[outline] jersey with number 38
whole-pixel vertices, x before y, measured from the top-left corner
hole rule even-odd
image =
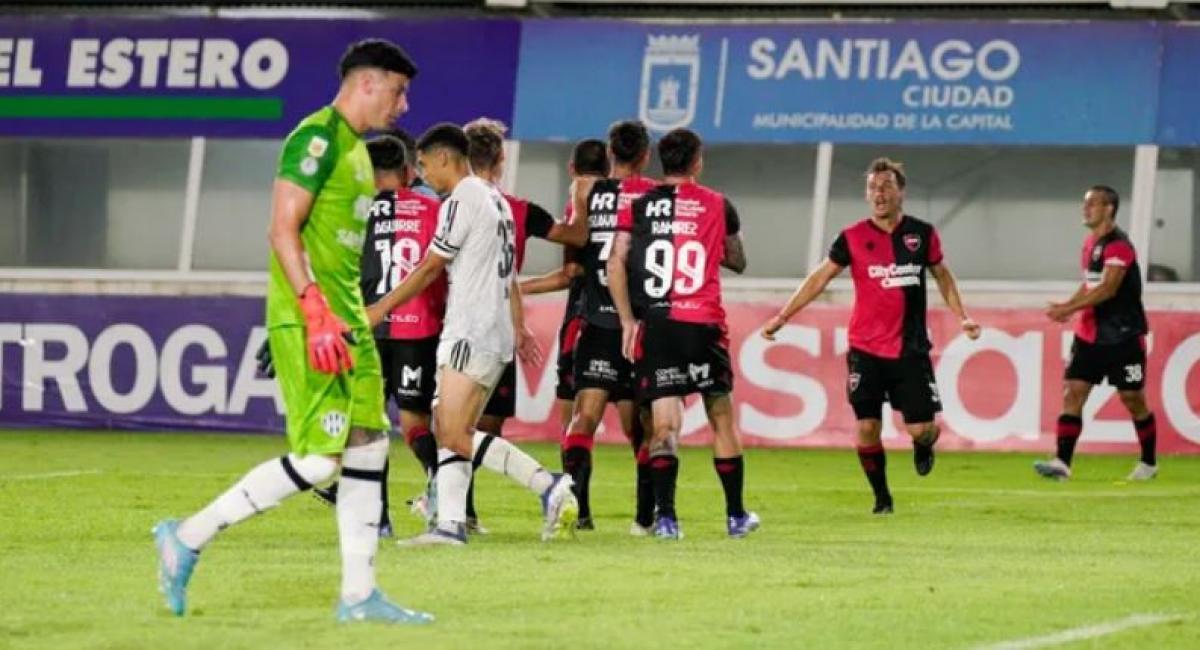
[[[629,261],[629,287],[635,315],[644,320],[669,320],[682,322],[725,325],[725,314],[721,298],[720,265],[725,255],[725,238],[739,233],[740,223],[736,210],[721,193],[693,182],[676,185],[658,185],[633,202],[629,227],[632,237]]]
[[[516,263],[515,222],[508,202],[497,188],[474,175],[462,179],[440,207],[438,229],[429,251],[448,260],[449,293],[441,340],[467,339],[474,348],[484,350],[507,360],[513,357],[514,335],[509,295]]]
[[[369,305],[376,302],[402,282],[422,261],[437,229],[439,201],[409,189],[382,191],[376,196],[369,213],[366,236],[362,252],[360,286],[365,303]],[[390,312],[374,331],[375,339],[414,340],[435,336],[440,332],[446,303],[447,281],[443,275],[416,297]]]

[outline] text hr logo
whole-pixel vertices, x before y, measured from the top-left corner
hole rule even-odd
[[[918,264],[910,264],[898,265],[893,263],[888,265],[869,265],[868,270],[868,277],[872,279],[881,279],[880,285],[885,288],[893,288],[919,285],[921,280],[922,266]]]

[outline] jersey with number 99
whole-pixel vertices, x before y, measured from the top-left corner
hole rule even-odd
[[[619,223],[629,223],[631,203],[656,184],[653,180],[640,176],[631,176],[624,179],[603,179],[595,183],[588,197],[587,216],[589,223],[589,236],[587,244],[580,250],[577,259],[584,270],[582,295],[580,305],[583,316],[591,324],[612,329],[620,329],[619,319],[608,288],[607,262],[611,254]]]
[[[676,185],[658,185],[633,202],[630,227],[632,236],[629,264],[629,287],[635,315],[641,319],[724,325],[725,317],[721,296],[720,265],[725,255],[725,238],[739,233],[740,223],[736,210],[721,193],[693,182]]]
[[[437,228],[439,201],[408,189],[397,191],[382,191],[376,197],[370,210],[361,261],[361,289],[365,304],[372,305],[402,282],[421,262]],[[440,332],[446,303],[447,281],[442,275],[417,297],[395,309],[373,330],[376,339],[416,340],[434,336]]]

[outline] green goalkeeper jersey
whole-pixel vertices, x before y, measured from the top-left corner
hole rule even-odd
[[[372,165],[364,142],[335,109],[330,106],[317,111],[300,122],[287,138],[280,156],[277,177],[303,187],[313,194],[312,207],[300,234],[312,274],[335,314],[355,331],[369,328],[359,287],[360,259],[368,213],[375,192]],[[267,327],[304,324],[297,296],[272,250],[267,297]]]

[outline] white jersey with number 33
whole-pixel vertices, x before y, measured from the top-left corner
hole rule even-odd
[[[509,295],[515,264],[515,224],[509,205],[497,188],[475,176],[468,176],[458,183],[447,200],[440,207],[438,229],[429,251],[448,260],[449,291],[441,341],[466,339],[473,348],[491,353],[507,361],[513,358],[514,336]]]

